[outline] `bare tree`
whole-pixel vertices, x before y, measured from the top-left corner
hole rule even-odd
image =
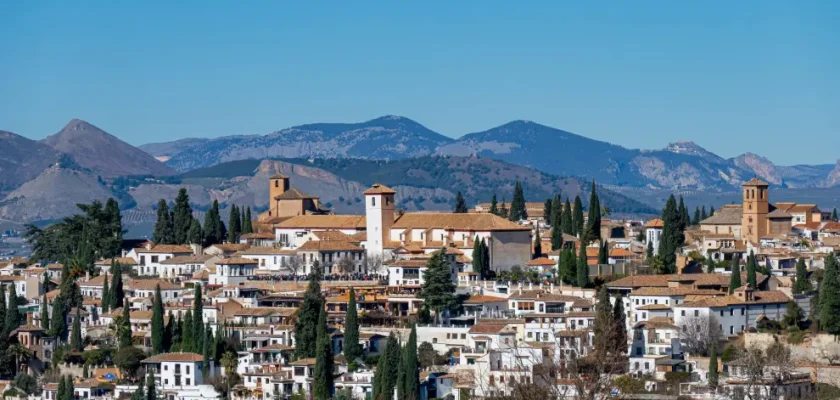
[[[363,270],[365,274],[380,274],[383,268],[383,263],[384,261],[382,256],[377,254],[372,255],[370,254],[366,254],[363,261]]]
[[[717,343],[721,340],[722,335],[717,318],[713,315],[708,318],[700,317],[693,317],[683,318],[680,325],[680,338],[684,348],[689,354],[701,356],[708,356],[712,343]]]
[[[296,280],[299,273],[303,268],[304,263],[302,257],[298,255],[290,257],[288,261],[283,262],[284,266],[288,269],[292,276],[294,276]]]
[[[346,274],[355,273],[356,265],[351,258],[344,256],[337,264],[338,270],[342,273]]]

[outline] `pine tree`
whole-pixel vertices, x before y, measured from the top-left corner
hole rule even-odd
[[[809,278],[806,264],[804,258],[800,257],[796,265],[796,275],[793,290],[793,294],[801,294],[810,292],[812,290],[812,286]]]
[[[9,287],[7,307],[8,307],[5,316],[4,332],[8,333],[17,329],[20,325],[20,313],[18,307],[18,297],[16,293],[16,286],[12,283]]]
[[[435,317],[436,323],[439,319],[440,313],[455,303],[454,293],[456,288],[452,280],[449,265],[445,258],[445,249],[441,249],[433,254],[427,263],[427,270],[425,274],[419,297],[424,299],[424,305],[435,311]]]
[[[107,314],[109,312],[111,301],[110,294],[110,290],[108,278],[108,274],[106,272],[103,281],[103,286],[102,297],[101,301],[103,314]],[[113,268],[113,261],[112,266]]]
[[[537,258],[541,256],[542,254],[542,248],[539,227],[537,227],[536,230],[533,257],[531,258]]]
[[[704,220],[708,218],[708,217],[705,205],[701,207],[700,216],[698,223],[699,225],[699,222]]]
[[[624,308],[622,295],[619,293],[615,300],[613,310],[613,318],[615,330],[612,337],[614,338],[615,344],[611,347],[621,353],[624,353],[627,349],[627,340],[628,342],[626,323],[627,325],[626,315]]]
[[[456,195],[454,213],[467,213],[468,211],[467,205],[464,198],[459,190]]]
[[[734,290],[742,286],[739,259],[739,255],[735,254],[733,257],[731,271],[729,294],[733,294]]]
[[[326,310],[322,308],[319,313],[316,329],[317,336],[316,355],[316,362],[314,370],[313,384],[314,388],[314,398],[317,400],[330,400],[334,391],[333,364],[333,359],[332,344],[326,322]]]
[[[598,260],[598,264],[603,265],[609,264],[608,263],[608,259],[607,246],[606,242],[604,242],[599,244]]]
[[[572,213],[572,208],[568,197],[567,196],[560,215],[560,225],[562,233],[570,235],[574,235],[574,225]]]
[[[348,305],[345,316],[344,339],[344,347],[343,351],[346,359],[349,364],[353,363],[358,359],[364,357],[363,349],[360,343],[359,330],[358,315],[355,292],[352,286],[349,291],[349,296]]]
[[[698,225],[700,220],[700,209],[701,208],[697,207],[695,209],[693,218],[691,222],[691,225]]]
[[[122,306],[121,322],[122,326],[118,328],[119,338],[119,347],[121,348],[132,345],[132,338],[131,340],[132,333],[130,319],[130,312],[127,302],[123,308]]]
[[[756,266],[756,262],[755,255],[751,249],[747,262],[747,278],[748,284],[751,289],[756,290],[757,288]]]
[[[706,260],[706,272],[709,273],[714,273],[715,271],[716,266],[714,262],[711,257],[710,255]]]
[[[310,275],[308,287],[298,313],[298,319],[295,331],[295,353],[298,358],[311,358],[316,356],[317,340],[317,326],[319,315],[324,308],[324,299],[322,295],[320,282],[321,276],[320,268],[314,268]]]
[[[203,320],[203,309],[202,288],[200,284],[196,284],[194,290],[195,296],[193,304],[193,313],[192,330],[194,338],[191,351],[196,352],[201,351],[204,338],[205,328]]]
[[[244,216],[244,221],[243,232],[244,234],[248,234],[253,233],[252,219],[251,214],[251,209],[249,205],[246,209]]]
[[[41,328],[44,332],[49,332],[50,329],[49,312],[48,313],[49,307],[47,301],[46,292],[42,297],[40,318]]]
[[[718,367],[717,344],[715,341],[712,341],[710,349],[710,354],[708,370],[708,380],[710,388],[716,388],[718,384]]]
[[[404,400],[418,400],[420,396],[419,385],[419,367],[417,347],[417,337],[416,326],[412,326],[408,341],[405,346],[402,364],[403,377],[404,381],[403,386],[404,388],[403,395],[399,397]]]
[[[193,221],[192,210],[189,201],[189,197],[185,188],[180,188],[176,198],[173,210],[173,223],[174,241],[178,244],[188,244],[189,240],[189,231]]]
[[[492,214],[496,215],[500,214],[499,213],[496,194],[495,193],[492,195],[491,202],[489,212]]]
[[[837,222],[838,220],[838,215],[837,210],[838,209],[834,208],[830,217],[831,220]]]
[[[125,296],[122,279],[122,268],[120,263],[116,262],[112,268],[113,280],[111,284],[111,289],[109,294],[111,297],[111,303],[109,308],[112,310],[118,308],[123,307],[124,302],[123,299]]]
[[[578,287],[583,288],[589,284],[588,262],[587,261],[586,248],[585,244],[581,241],[579,252],[576,269],[576,283]]]
[[[509,218],[510,214],[505,201],[505,199],[503,196],[502,201],[502,202],[499,208],[498,213],[499,216],[505,218]]]
[[[71,345],[71,349],[74,351],[79,352],[83,351],[83,343],[81,335],[80,316],[78,307],[72,324]]]
[[[157,217],[152,238],[152,241],[157,244],[174,244],[175,240],[172,224],[172,220],[168,205],[164,199],[160,199],[157,206]]]
[[[516,181],[514,191],[512,202],[511,202],[509,219],[512,221],[516,221],[523,220],[528,218],[526,207],[526,201],[524,196],[524,192],[520,181]]]
[[[579,195],[574,198],[574,205],[572,210],[573,216],[572,220],[573,226],[573,230],[572,234],[579,237],[579,238],[583,238],[584,228],[584,219],[582,202]]]
[[[188,234],[188,240],[189,244],[201,244],[203,239],[203,235],[202,228],[197,218],[192,218],[190,228]]]
[[[840,334],[840,301],[840,277],[838,276],[840,268],[835,255],[830,251],[825,258],[824,274],[819,293],[819,322],[821,330],[834,335]]]
[[[103,258],[112,258],[120,255],[121,247],[123,240],[123,232],[120,211],[118,202],[110,197],[106,202],[103,212],[105,221],[105,225],[102,234],[103,242],[99,256]]]
[[[238,243],[239,235],[241,231],[240,223],[241,223],[237,206],[234,203],[231,207],[229,216],[228,233],[227,239],[229,243]]]
[[[152,355],[163,353],[164,351],[164,324],[162,294],[161,296],[160,284],[156,285],[153,306],[153,312],[151,322],[152,348]]]
[[[586,235],[588,241],[599,240],[601,237],[600,227],[601,229],[601,207],[599,198],[596,191],[595,181],[593,180],[591,185],[590,194],[588,221]]]

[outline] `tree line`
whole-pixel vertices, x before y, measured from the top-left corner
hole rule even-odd
[[[152,238],[153,242],[157,244],[199,244],[206,246],[225,242],[232,243],[238,243],[240,236],[244,234],[253,233],[253,230],[250,207],[239,207],[234,204],[230,206],[229,220],[227,226],[221,219],[218,200],[214,200],[210,208],[205,215],[203,226],[193,215],[193,211],[189,201],[189,196],[185,188],[180,188],[171,211],[166,199],[159,199],[157,206],[157,216]]]

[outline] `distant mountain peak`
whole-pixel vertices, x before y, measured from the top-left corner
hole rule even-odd
[[[716,158],[720,158],[718,156],[702,147],[692,141],[686,140],[679,140],[668,144],[664,149],[666,151],[679,154],[683,154],[699,156],[712,156]]]

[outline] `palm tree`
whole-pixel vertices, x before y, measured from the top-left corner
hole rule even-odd
[[[229,374],[235,374],[238,363],[238,359],[236,355],[232,352],[226,352],[221,358],[220,362],[225,371],[226,375]]]
[[[32,352],[20,343],[14,343],[9,349],[11,354],[14,358],[16,365],[16,371],[20,371],[22,365],[26,365],[32,356]]]

